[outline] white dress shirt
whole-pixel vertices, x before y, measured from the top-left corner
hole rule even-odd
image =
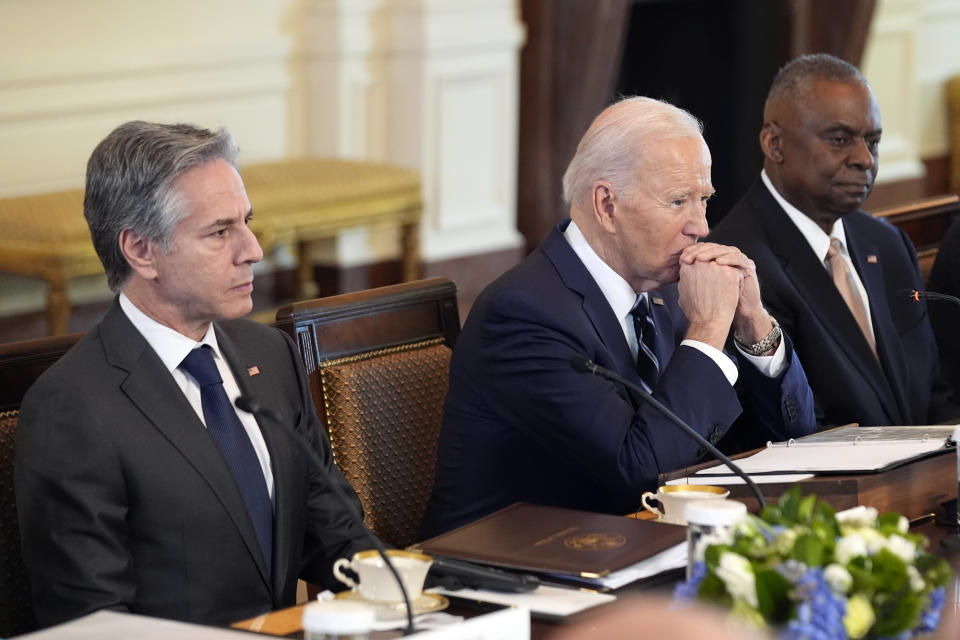
[[[803,236],[827,272],[832,273],[826,256],[831,244],[831,237],[839,239],[841,247],[841,255],[847,264],[854,290],[861,298],[866,314],[867,325],[875,343],[875,334],[872,324],[872,318],[868,296],[848,251],[842,217],[837,219],[833,226],[829,235],[814,221],[783,198],[773,185],[765,171],[761,170],[761,179],[771,194]]]
[[[210,346],[227,395],[232,405],[241,394],[232,371],[219,350],[212,322],[204,336],[199,343],[152,319],[135,306],[122,292],[118,297],[121,308],[127,317],[157,354],[183,393],[200,420],[205,426],[200,387],[194,378],[178,367],[192,349],[205,345]],[[271,502],[274,498],[274,482],[270,464],[270,455],[258,424],[252,414],[237,410],[238,417],[252,444],[262,469]]]
[[[638,345],[633,322],[630,312],[637,301],[637,295],[630,284],[604,262],[591,247],[574,221],[571,221],[564,232],[564,237],[597,284],[617,318],[634,358],[637,356]],[[696,340],[685,339],[680,343],[699,350],[715,362],[732,386],[738,378],[738,370],[735,364],[726,354],[710,345]],[[752,356],[738,349],[742,355],[755,364],[761,372],[770,377],[774,377],[780,374],[786,365],[784,341],[782,339],[773,356]]]

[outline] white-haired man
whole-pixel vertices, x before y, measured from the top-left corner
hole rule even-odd
[[[716,443],[745,409],[747,419],[734,430],[743,443],[802,435],[814,429],[812,400],[805,376],[786,338],[763,308],[752,262],[735,248],[697,241],[707,234],[706,204],[712,193],[711,158],[698,121],[686,112],[664,102],[640,97],[624,99],[601,112],[583,137],[564,177],[564,193],[571,213],[529,257],[489,286],[475,303],[454,351],[440,442],[436,481],[424,525],[425,536],[444,531],[518,501],[621,513],[637,507],[641,493],[657,485],[658,475],[697,461],[703,454],[698,445],[621,385],[572,371],[568,362],[577,353],[650,388],[655,396],[703,435]],[[723,352],[732,328],[738,347]]]

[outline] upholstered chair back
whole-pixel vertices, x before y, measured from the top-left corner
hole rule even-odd
[[[305,364],[317,410],[326,425],[337,464],[357,493],[364,507],[366,524],[387,544],[403,548],[415,542],[432,487],[443,402],[446,395],[450,355],[460,328],[455,285],[445,278],[435,278],[294,304],[278,311],[276,324],[296,340]]]

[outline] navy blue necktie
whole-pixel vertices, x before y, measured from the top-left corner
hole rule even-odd
[[[659,362],[655,353],[655,343],[656,329],[649,308],[648,296],[639,296],[637,302],[631,312],[638,344],[638,351],[636,365],[636,370],[641,379],[645,382],[651,391],[656,387],[659,374]]]
[[[193,349],[178,366],[191,375],[200,385],[203,416],[208,431],[221,450],[245,503],[269,571],[271,565],[273,529],[273,510],[262,468],[248,436],[237,414],[226,393],[210,347],[204,346]]]

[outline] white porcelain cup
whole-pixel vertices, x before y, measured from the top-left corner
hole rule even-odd
[[[718,499],[726,499],[729,495],[729,491],[721,487],[706,485],[684,485],[669,485],[661,486],[656,493],[646,492],[642,494],[641,503],[645,509],[657,515],[659,521],[673,524],[686,525],[686,520],[684,514],[685,504],[691,500]],[[653,499],[657,500],[662,508],[661,510],[647,501]]]
[[[343,558],[336,560],[333,566],[333,573],[336,579],[348,586],[366,600],[377,602],[402,602],[403,597],[394,577],[376,549],[355,553],[350,560]],[[425,579],[432,562],[431,558],[423,554],[400,550],[386,550],[398,573],[411,601],[421,595]],[[343,572],[344,567],[348,567],[359,576],[359,584]]]

